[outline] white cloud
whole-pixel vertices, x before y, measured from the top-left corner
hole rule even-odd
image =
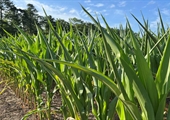
[[[147,6],[152,5],[156,3],[154,0],[152,0],[148,2],[143,8],[146,8]]]
[[[110,8],[114,8],[115,6],[113,3],[110,7]]]
[[[165,8],[160,12],[165,15],[170,16],[170,10]]]
[[[58,6],[47,5],[35,0],[25,0],[27,4],[30,3],[34,5],[38,10],[38,11],[42,12],[42,7],[45,9],[47,13],[51,14],[52,12],[52,14],[56,13],[54,14],[64,12],[67,8],[66,7]]]
[[[92,2],[90,1],[92,0],[86,0],[83,2],[88,3]]]
[[[151,0],[150,3],[149,1],[147,5],[151,5],[157,3],[155,1]]]
[[[67,21],[68,21],[70,17],[71,18],[75,17],[83,20],[83,18],[82,18],[80,13],[76,10],[74,9],[70,9],[70,10],[66,7],[65,6],[49,5],[43,3],[38,1],[39,0],[13,0],[14,4],[19,8],[26,9],[26,6],[28,3],[33,4],[38,11],[38,14],[42,16],[44,16],[45,15],[42,8],[44,8],[48,16],[49,15],[50,15],[54,17],[55,18],[59,18],[63,19]]]
[[[14,3],[16,7],[22,9],[26,8],[26,4],[25,1],[21,0],[13,0]]]
[[[159,17],[158,17],[153,21],[151,21],[150,25],[151,29],[156,29],[157,27],[157,23],[161,22],[160,21]]]
[[[105,9],[100,12],[106,12],[108,10]]]
[[[74,9],[72,9],[68,12],[71,13],[75,13],[78,12]]]
[[[73,9],[72,9],[68,12],[71,13],[73,15],[78,16],[80,18],[79,12],[77,10]]]
[[[93,3],[89,4],[90,6],[99,7],[101,7],[105,5],[101,3],[95,4],[91,4]]]
[[[99,3],[93,6],[100,7],[104,6],[105,5],[101,3]]]
[[[106,13],[103,15],[107,16],[110,14]]]
[[[120,2],[119,2],[118,6],[121,7],[125,7],[126,5],[126,1],[122,1]]]
[[[170,2],[166,5],[169,6],[170,6]]]
[[[122,10],[116,9],[114,12],[114,14],[120,15],[124,15],[124,11]]]
[[[41,15],[44,15],[43,9],[41,8],[44,8],[48,15],[49,14],[54,14],[63,12],[68,9],[66,7],[58,6],[47,5],[40,2],[36,0],[13,0],[17,7],[24,9],[26,9],[26,5],[29,4],[33,4],[35,7],[39,12],[37,12]]]
[[[66,10],[68,8],[64,7],[60,7],[59,11],[61,11],[61,12]]]

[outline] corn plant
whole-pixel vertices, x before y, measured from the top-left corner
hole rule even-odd
[[[50,60],[42,60],[35,58],[34,59],[44,64],[49,69],[53,71],[55,75],[57,75],[62,81],[62,78],[54,68],[45,61],[58,63],[67,65],[85,72],[91,75],[101,81],[107,86],[108,86],[113,93],[117,96],[118,100],[116,110],[121,120],[122,118],[130,119],[143,119],[147,120],[154,119],[163,119],[163,115],[167,94],[168,96],[169,90],[168,84],[169,82],[169,73],[170,75],[169,66],[169,54],[170,42],[168,34],[170,34],[168,30],[164,35],[163,33],[163,38],[157,40],[155,44],[164,38],[165,45],[159,67],[155,77],[152,75],[152,71],[149,67],[148,62],[148,57],[151,52],[146,53],[146,59],[142,51],[139,46],[139,42],[132,31],[129,23],[127,20],[127,25],[129,29],[130,40],[131,40],[133,47],[136,67],[134,67],[130,60],[128,56],[124,51],[119,44],[118,44],[120,40],[114,33],[110,32],[110,29],[104,18],[103,19],[106,24],[108,32],[103,29],[100,25],[99,21],[97,21],[83,8],[84,11],[89,15],[96,25],[100,30],[103,36],[103,42],[104,46],[110,66],[114,74],[114,79],[109,78],[100,72],[94,69],[74,63],[66,62],[68,61]],[[112,54],[109,52],[110,48],[111,48],[114,55],[122,67],[122,72],[120,77],[119,70],[116,64],[114,63]],[[153,38],[152,34],[145,28],[144,28],[147,33]],[[160,47],[156,46],[160,54],[161,54]],[[134,17],[139,23],[143,28],[143,25]]]
[[[100,21],[95,19],[82,6],[82,8],[89,16],[97,27],[99,29],[93,30],[89,28],[87,36],[85,31],[80,31],[76,28],[76,32],[73,31],[72,24],[70,27],[70,31],[65,31],[59,23],[56,23],[56,26],[52,26],[51,21],[47,18],[50,29],[48,35],[45,35],[41,29],[37,26],[37,35],[32,36],[28,35],[16,26],[21,35],[13,36],[6,32],[9,36],[9,38],[2,38],[0,46],[1,47],[0,54],[0,67],[7,68],[4,72],[7,73],[14,78],[14,81],[23,92],[31,94],[32,101],[35,104],[32,111],[27,113],[22,119],[26,119],[30,114],[38,113],[40,119],[52,119],[52,106],[53,97],[58,91],[61,95],[62,101],[61,111],[65,120],[68,117],[72,117],[76,119],[88,119],[90,112],[96,120],[112,120],[119,116],[119,119],[136,120],[146,120],[163,119],[163,114],[167,97],[169,92],[169,76],[170,72],[169,53],[170,49],[169,30],[165,30],[160,12],[159,13],[161,23],[158,26],[158,31],[157,35],[150,30],[148,22],[143,17],[144,25],[133,15],[134,19],[138,22],[141,27],[141,31],[136,35],[132,30],[130,24],[127,19],[126,29],[120,26],[120,33],[119,35],[113,32],[102,15],[103,20],[106,25],[106,29],[100,26]],[[21,96],[25,97],[21,92]],[[167,118],[169,120],[169,112]]]

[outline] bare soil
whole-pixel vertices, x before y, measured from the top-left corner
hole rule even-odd
[[[4,92],[1,93],[3,94],[0,94],[0,120],[18,120],[22,119],[23,116],[28,112],[32,110],[32,108],[30,108],[26,102],[22,102],[24,101],[16,95],[14,91],[14,90],[11,89],[11,87],[7,87]],[[54,101],[52,105],[55,106],[55,110],[61,106],[61,98],[59,94],[57,96],[57,93],[54,97],[55,100]],[[62,114],[60,113],[54,113],[52,116],[52,120],[63,120]],[[26,120],[38,120],[37,116],[36,115],[32,115]],[[0,93],[3,89],[5,85],[4,84],[0,84]]]
[[[8,88],[0,95],[0,120],[20,120],[30,109],[29,110],[28,106],[25,106],[21,99],[16,96],[13,90],[12,91],[10,87],[6,87]],[[2,91],[4,87],[1,83],[0,87],[0,91]],[[34,118],[33,116],[28,119],[29,120],[36,120],[35,117]]]

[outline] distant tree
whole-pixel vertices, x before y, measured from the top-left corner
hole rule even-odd
[[[0,2],[0,35],[3,35],[3,29],[2,31],[3,23],[3,15],[4,5],[2,0]]]
[[[5,14],[5,18],[9,20],[8,21],[10,22],[11,25],[12,23],[16,25],[20,25],[19,12],[19,10],[13,5],[12,4],[9,8],[9,9]]]
[[[20,11],[21,19],[20,17],[21,21],[21,27],[26,31],[31,34],[36,34],[37,31],[36,30],[35,24],[38,23],[38,12],[34,6],[32,5],[34,4],[27,4],[27,9],[22,9],[18,10]]]
[[[88,33],[89,29],[94,29],[92,30],[96,29],[96,26],[93,24],[89,22],[85,22],[80,19],[76,18],[70,18],[69,20],[70,22],[73,26],[73,30],[76,30],[75,27],[81,32],[79,33],[83,32],[86,36]]]
[[[38,12],[34,6],[32,5],[34,4],[27,4],[27,11],[26,9],[27,21],[28,21],[27,25],[29,33],[34,34],[32,33],[36,33],[36,29],[35,25],[38,21]]]
[[[45,29],[45,25],[46,27],[47,22],[46,18],[43,16],[38,16],[38,23],[39,27],[43,29],[44,31]]]
[[[12,9],[14,6],[13,2],[12,2],[9,0],[0,0],[0,32],[2,36],[4,34],[4,30],[3,32],[2,28],[10,32],[11,33],[13,33],[12,29],[13,30],[15,30],[10,28],[12,27],[10,23],[11,21],[12,20],[8,19],[7,14],[12,11]]]
[[[47,34],[48,32],[50,27],[48,21],[49,20],[55,29],[56,27],[56,22],[54,18],[50,15],[46,17],[41,16],[37,17],[39,18],[38,20],[38,24]]]
[[[0,19],[1,21],[4,17],[4,15],[3,15],[8,9],[11,5],[12,4],[14,4],[9,0],[0,0]]]
[[[62,19],[57,19],[56,22],[61,25],[62,29],[66,31],[67,32],[71,31],[70,30],[70,26],[69,22],[66,21]]]
[[[18,26],[20,26],[20,24],[21,20],[19,16],[20,14],[19,15],[19,11],[13,4],[11,5],[10,5],[8,10],[9,11],[5,12],[5,17],[8,21],[8,23],[11,29],[8,29],[8,33],[9,31],[12,35],[13,34],[17,33],[17,29],[15,28],[14,24]]]
[[[71,23],[74,25],[79,24],[83,24],[85,22],[80,19],[73,17],[75,18],[70,18],[69,21]]]
[[[13,34],[17,33],[18,30],[15,28],[14,24],[18,26],[24,30],[26,32],[30,34],[36,34],[37,32],[35,25],[35,24],[39,26],[41,29],[45,31],[45,33],[48,33],[50,27],[48,23],[47,18],[48,18],[55,29],[58,27],[61,27],[64,31],[68,32],[70,31],[70,27],[72,24],[73,31],[77,32],[76,31],[78,30],[80,34],[84,34],[87,35],[90,29],[96,29],[96,26],[93,24],[89,22],[84,22],[83,20],[73,17],[75,18],[70,18],[68,22],[62,19],[56,19],[54,18],[50,15],[46,17],[38,15],[38,11],[37,10],[34,6],[33,4],[27,4],[27,8],[26,9],[22,9],[18,8],[9,0],[0,0],[0,34],[1,36],[4,35],[2,28]],[[120,34],[120,30],[118,28],[115,33]]]

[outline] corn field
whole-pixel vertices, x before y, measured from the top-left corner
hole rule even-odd
[[[94,18],[83,6],[82,8],[91,19],[98,29],[94,30],[89,28],[88,35],[78,30],[74,33],[71,25],[69,32],[64,31],[61,25],[57,23],[55,27],[47,20],[50,27],[49,32],[47,35],[37,26],[37,35],[27,35],[23,30],[16,26],[20,34],[13,36],[6,31],[7,37],[0,38],[0,74],[6,76],[7,80],[5,81],[6,85],[10,85],[19,96],[31,106],[32,110],[25,115],[22,119],[26,119],[32,114],[38,114],[38,119],[43,120],[45,119],[52,120],[52,114],[57,114],[62,113],[64,119],[71,117],[77,120],[88,120],[91,113],[95,120],[157,120],[170,119],[169,106],[165,107],[167,104],[166,99],[168,98],[170,90],[170,31],[164,27],[163,21],[159,11],[160,22],[157,27],[157,33],[153,32],[150,30],[148,21],[143,18],[143,22],[140,22],[133,14],[132,16],[140,26],[140,30],[136,35],[132,30],[128,19],[125,28],[120,25],[120,34],[116,34],[109,26],[103,16],[102,17],[107,29],[101,27],[99,20]],[[52,108],[53,97],[59,93],[61,96],[61,100],[62,104],[58,110]]]

